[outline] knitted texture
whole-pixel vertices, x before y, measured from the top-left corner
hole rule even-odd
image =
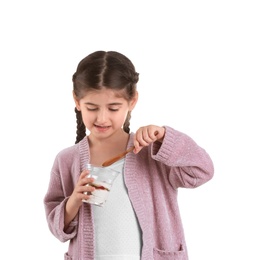
[[[156,142],[142,149],[139,154],[130,153],[125,156],[124,178],[130,200],[136,213],[142,232],[143,245],[141,255],[141,260],[188,260],[187,249],[177,201],[178,188],[195,188],[210,180],[214,173],[213,163],[205,150],[199,146],[188,136],[166,125],[166,132],[162,143]],[[52,168],[48,190],[44,199],[46,215],[50,230],[60,241],[70,240],[68,251],[65,255],[65,259],[82,260],[94,260],[94,227],[92,215],[92,206],[86,203],[82,205],[77,216],[71,223],[68,229],[64,233],[64,209],[66,201],[72,193],[81,172],[90,160],[88,140],[84,138],[81,142],[63,150],[57,155]],[[131,132],[128,147],[133,145],[133,134]]]

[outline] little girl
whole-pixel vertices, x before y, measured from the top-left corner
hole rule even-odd
[[[130,132],[130,123],[131,113],[137,103],[138,95],[136,88],[139,75],[131,61],[121,53],[110,51],[96,51],[83,59],[79,64],[73,78],[73,94],[77,123],[77,136],[75,145],[62,150],[57,154],[52,168],[48,190],[44,198],[44,202],[47,220],[51,231],[61,242],[70,241],[68,250],[63,259],[71,260],[188,260],[188,255],[177,200],[178,187],[195,188],[210,180],[213,176],[214,171],[212,162],[206,151],[195,143],[190,137],[169,126],[163,126],[149,125],[140,127],[135,133]],[[85,166],[90,163],[94,165],[101,166],[103,162],[133,146],[135,150],[109,167],[120,172],[115,180],[105,205],[100,207],[84,202],[88,200],[95,188],[89,185],[94,179],[89,177]]]

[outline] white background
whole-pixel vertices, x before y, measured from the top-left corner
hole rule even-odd
[[[215,166],[215,176],[211,181],[196,189],[179,191],[179,200],[190,260],[254,260],[258,259],[257,242],[258,225],[257,202],[257,123],[258,21],[256,1],[221,0],[213,1],[103,1],[0,1],[1,46],[0,53],[1,92],[0,97],[1,129],[0,139],[1,159],[1,255],[6,259],[61,259],[69,244],[60,242],[48,231],[43,204],[43,200],[48,184],[50,171],[55,155],[62,149],[73,144],[75,140],[75,119],[71,79],[79,61],[91,52],[97,50],[114,50],[122,52],[131,59],[140,75],[138,87],[140,96],[138,104],[132,115],[131,126],[132,131],[145,124],[169,125],[189,135],[211,155]]]

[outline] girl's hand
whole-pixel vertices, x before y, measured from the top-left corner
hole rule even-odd
[[[81,174],[77,183],[71,195],[66,204],[65,210],[64,225],[64,231],[68,227],[69,223],[74,219],[78,212],[80,207],[83,203],[82,200],[88,200],[90,195],[86,194],[92,192],[96,189],[90,185],[86,185],[94,181],[94,178],[88,178],[89,170],[84,170]]]
[[[82,200],[86,200],[89,199],[89,195],[86,194],[92,192],[96,189],[95,188],[86,184],[92,183],[94,180],[94,178],[90,178],[88,177],[89,173],[89,170],[84,170],[81,174],[77,183],[72,194],[69,199],[71,204],[74,204],[75,208],[76,206],[78,207],[82,204]]]
[[[137,153],[144,147],[158,140],[158,141],[162,142],[163,138],[165,134],[165,129],[166,128],[153,125],[147,125],[149,126],[140,127],[136,132],[134,138],[134,145],[135,147],[134,152]]]

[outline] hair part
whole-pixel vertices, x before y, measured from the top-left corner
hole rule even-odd
[[[85,96],[88,92],[102,89],[103,87],[119,92],[127,101],[131,101],[136,96],[136,86],[139,79],[139,73],[136,72],[133,63],[124,55],[118,52],[112,51],[97,51],[90,54],[80,61],[77,67],[77,69],[72,78],[73,84],[73,90],[75,97],[79,100]],[[75,108],[77,125],[76,138],[76,143],[80,142],[86,135],[86,128],[83,122],[81,112]],[[130,132],[130,127],[131,111],[129,111],[123,126],[123,130],[128,133]]]

